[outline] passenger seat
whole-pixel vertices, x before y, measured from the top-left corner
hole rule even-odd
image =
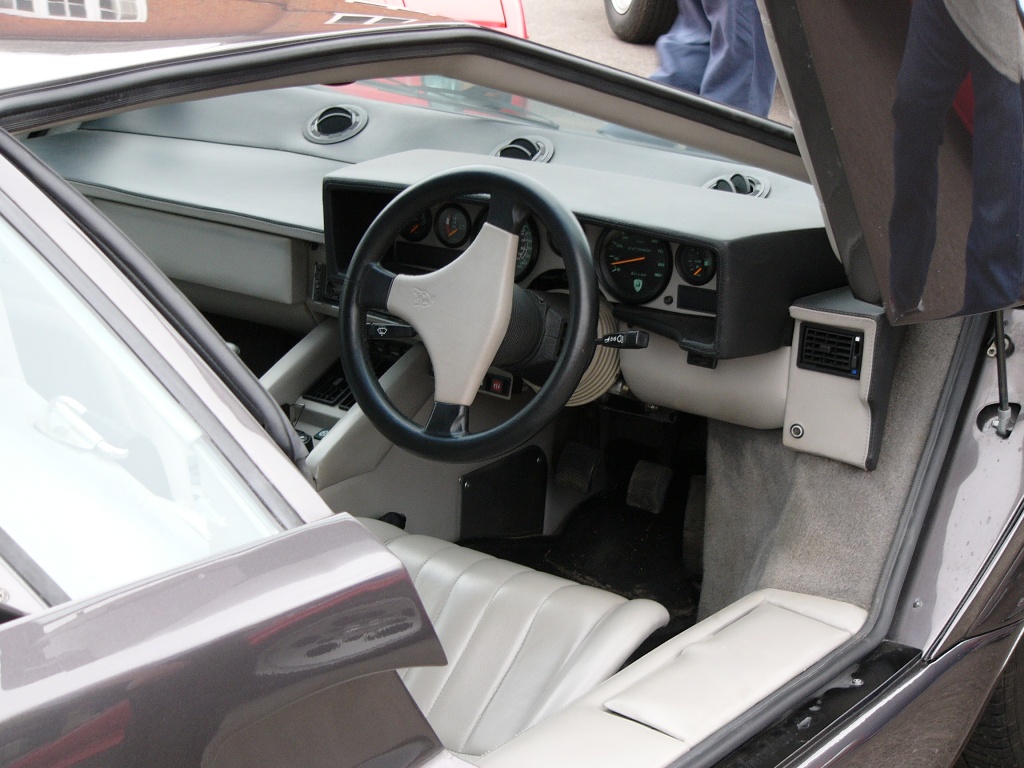
[[[668,613],[662,605],[642,598],[633,600],[541,572],[427,536],[412,535],[378,520],[359,520],[405,564],[448,658],[447,666],[404,669],[400,673],[407,688],[446,747],[454,753],[477,756],[485,754],[546,717],[564,708],[616,672],[654,630],[668,623]]]

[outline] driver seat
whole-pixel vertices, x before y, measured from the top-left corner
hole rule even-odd
[[[616,672],[654,630],[668,623],[668,613],[662,605],[647,599],[630,599],[521,566],[429,536],[413,535],[379,520],[359,519],[362,524],[404,562],[448,658],[447,666],[408,668],[399,673],[411,695],[443,743],[453,753],[476,757],[497,748],[525,729],[570,704]]]

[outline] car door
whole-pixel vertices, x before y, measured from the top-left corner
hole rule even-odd
[[[387,753],[388,764],[406,765],[443,752],[393,670],[402,666],[443,663],[443,653],[401,563],[346,514],[303,526],[330,514],[297,466],[236,394],[247,382],[227,382],[205,362],[216,355],[177,331],[185,321],[147,297],[163,289],[109,257],[115,248],[66,214],[83,202],[54,178],[45,192],[25,171],[45,175],[6,135],[0,169],[0,385],[7,406],[0,421],[0,472],[5,499],[0,509],[0,740],[6,765],[241,765],[302,756],[302,764],[359,764]]]

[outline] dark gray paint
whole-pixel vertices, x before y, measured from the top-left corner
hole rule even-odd
[[[995,676],[1015,647],[1021,630],[1019,625],[964,642],[930,664],[920,663],[894,683],[887,691],[862,711],[853,713],[841,724],[808,747],[803,757],[789,763],[792,768],[868,768],[897,764],[904,768],[937,768],[952,765],[971,731],[992,690]]]
[[[14,764],[34,754],[43,766],[82,749],[68,734],[93,733],[90,743],[102,745],[105,765],[195,766],[225,720],[237,722],[240,711],[266,713],[327,687],[370,676],[380,684],[374,702],[391,702],[407,723],[397,731],[420,743],[415,759],[439,747],[425,721],[417,729],[415,707],[404,706],[408,694],[389,670],[406,666],[443,664],[446,659],[402,564],[352,519],[344,516],[313,524],[122,591],[67,605],[0,627],[0,738],[5,760]],[[375,734],[358,733],[358,739],[383,744],[391,737],[383,726]]]

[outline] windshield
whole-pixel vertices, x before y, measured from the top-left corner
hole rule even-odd
[[[50,602],[98,593],[271,534],[280,528],[229,466],[193,418],[173,399],[135,355],[7,224],[0,219],[0,393],[6,406],[0,413],[0,555],[16,568],[28,558],[43,572]]]
[[[656,136],[611,123],[560,107],[499,90],[440,75],[424,75],[411,77],[373,79],[337,86],[339,90],[372,99],[396,102],[443,112],[503,119],[523,124],[571,133],[606,136],[680,152],[693,152],[691,148]]]

